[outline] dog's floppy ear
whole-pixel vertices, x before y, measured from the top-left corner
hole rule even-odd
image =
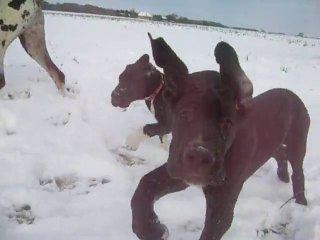
[[[145,54],[141,56],[136,62],[137,63],[149,63],[150,59],[148,54]]]
[[[148,31],[148,35],[150,39],[152,48],[153,56],[156,64],[160,67],[164,69],[164,71],[169,71],[171,75],[172,74],[179,74],[183,76],[188,75],[188,70],[186,66],[183,62],[165,41],[162,37],[156,38],[158,39],[153,39],[150,33]]]
[[[185,84],[185,81],[188,77],[188,70],[186,66],[183,62],[165,41],[162,37],[155,39],[153,39],[150,33],[148,33],[151,43],[153,55],[155,62],[159,67],[163,68],[164,74],[165,87],[166,91],[165,90],[166,97],[171,98],[171,101],[179,95],[183,89]]]
[[[220,73],[222,84],[224,84],[233,91],[235,103],[237,108],[241,108],[243,110],[246,106],[249,100],[252,99],[253,90],[253,86],[250,80],[244,72],[241,67],[238,58],[237,54],[233,47],[227,43],[222,41],[217,44],[215,48],[214,53],[216,61],[220,66]]]

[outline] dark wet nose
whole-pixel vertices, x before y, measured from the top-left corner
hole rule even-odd
[[[206,171],[214,165],[215,160],[209,150],[202,146],[192,146],[185,151],[183,159],[183,163],[186,170],[192,175],[202,175],[204,171]]]
[[[121,96],[120,95],[119,91],[117,90],[113,90],[111,94],[111,96],[112,98],[117,97]]]
[[[120,103],[119,99],[120,95],[118,91],[114,90],[113,92],[112,90],[111,97],[111,103],[114,107],[118,107],[120,104]]]

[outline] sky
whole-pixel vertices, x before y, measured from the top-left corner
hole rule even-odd
[[[72,2],[80,4],[91,4],[107,8],[120,9],[134,9],[137,11],[146,11],[152,14],[161,14],[165,15],[173,13],[192,19],[206,20],[210,20],[221,23],[228,26],[235,27],[241,27],[254,28],[260,30],[264,30],[268,32],[278,32],[295,35],[303,32],[305,36],[316,37],[320,37],[320,0],[228,0],[134,0],[136,1],[128,0],[47,0],[48,2],[55,3]]]

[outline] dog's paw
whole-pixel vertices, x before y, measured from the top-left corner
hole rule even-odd
[[[168,240],[169,238],[169,231],[167,227],[163,224],[160,224],[159,227],[159,231],[160,229],[162,233],[161,237],[157,236],[149,237],[151,236],[149,236],[145,238],[138,238],[141,240],[147,240],[151,239],[158,240]]]
[[[127,149],[132,151],[136,151],[140,145],[142,141],[142,140],[141,136],[134,134],[129,135],[126,139],[126,147]]]
[[[133,133],[128,136],[126,140],[126,148],[133,151],[136,151],[140,145],[148,136],[147,136],[143,133],[143,129],[142,127],[138,129]]]
[[[165,136],[159,137],[160,139],[160,143],[161,141],[160,147],[166,151],[169,151],[170,141],[168,135],[163,135]]]

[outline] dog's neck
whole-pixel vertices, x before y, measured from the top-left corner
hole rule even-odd
[[[164,83],[163,74],[159,71],[155,69],[154,70],[154,71],[150,73],[149,85],[147,91],[147,95],[145,98],[146,101],[150,101],[153,102],[156,97],[161,91],[163,89]]]

